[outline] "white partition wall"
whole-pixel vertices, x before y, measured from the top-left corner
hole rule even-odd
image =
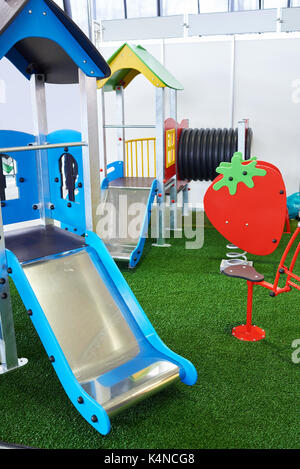
[[[184,86],[184,91],[178,93],[178,119],[189,118],[191,127],[224,127],[237,126],[238,120],[247,117],[254,132],[253,154],[277,165],[282,171],[286,182],[288,194],[298,191],[300,181],[300,33],[294,33],[290,35],[258,35],[183,39],[160,41],[145,41],[141,43],[161,61],[164,46],[164,64]],[[126,94],[126,118],[129,123],[137,119],[141,122],[149,124],[153,121],[155,109],[153,89],[143,77],[138,77],[135,83],[128,87]],[[208,183],[191,183],[191,202],[201,202]],[[111,44],[102,46],[102,51],[106,58],[118,47]],[[114,120],[114,95],[106,97],[109,101],[108,111]],[[112,160],[115,152],[111,151],[110,156]],[[140,130],[135,130],[134,138]]]
[[[232,42],[230,39],[222,40],[215,40],[203,39],[200,41],[171,42],[165,44],[165,67],[184,85],[184,91],[178,93],[178,111],[179,119],[183,117],[190,119],[190,126],[195,128],[206,127],[227,127],[231,126],[231,94],[232,66],[231,68]]]
[[[247,35],[201,38],[192,38],[165,40],[133,41],[144,45],[159,61],[164,61],[165,65],[184,86],[184,91],[178,93],[178,120],[189,117],[191,127],[230,127],[232,120],[235,126],[241,118],[249,118],[254,132],[253,151],[258,157],[274,163],[283,171],[289,195],[299,190],[300,172],[300,33],[282,34]],[[32,120],[30,112],[28,84],[21,74],[12,74],[8,62],[2,61],[0,68],[0,80],[4,80],[6,85],[6,102],[0,101],[0,128],[32,131]],[[127,123],[153,124],[155,120],[155,89],[143,76],[138,76],[125,91],[125,118]],[[73,106],[77,101],[77,87],[66,85],[58,100],[51,85],[47,91],[50,131],[60,128],[72,127],[78,130],[80,125],[73,116],[78,115]],[[115,93],[106,93],[106,123],[115,123],[116,116]],[[114,129],[108,129],[107,137],[108,163],[117,159],[116,138]],[[190,195],[193,202],[201,202],[208,183],[193,183]],[[126,134],[126,138],[147,137],[153,136],[152,129],[132,129]],[[106,59],[120,46],[120,41],[101,44],[101,51]]]
[[[31,107],[30,90],[30,85],[28,80],[7,60],[3,59],[0,64],[0,81],[3,80],[5,84],[5,97],[0,102],[0,129],[16,130],[31,133],[33,132],[33,119]],[[80,113],[79,98],[80,94],[78,85],[48,85],[46,87],[47,106],[49,115],[48,126],[49,133],[57,129],[72,128],[76,130],[80,130]]]
[[[254,131],[253,152],[257,156],[278,166],[282,172],[287,186],[288,195],[298,191],[300,182],[300,58],[299,54],[300,46],[300,38],[286,38],[279,39],[264,39],[238,40],[236,46],[235,115],[236,120],[239,116],[246,116],[250,118],[250,124]]]
[[[178,120],[189,118],[191,128],[213,127],[231,127],[232,93],[232,39],[210,39],[204,38],[200,40],[187,40],[183,42],[167,42],[165,46],[165,65],[184,86],[184,91],[178,93]],[[190,186],[191,190],[189,197],[190,202],[196,204],[201,203],[210,182],[192,182]]]
[[[4,83],[4,89],[1,101],[0,102],[0,129],[16,130],[25,132],[32,133],[33,129],[33,117],[31,111],[31,105],[30,84],[20,72],[16,72],[16,68],[5,58],[0,61],[0,78]]]

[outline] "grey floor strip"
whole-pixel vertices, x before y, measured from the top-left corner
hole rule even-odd
[[[29,447],[20,445],[12,444],[5,443],[0,441],[0,450],[5,449],[34,449]]]

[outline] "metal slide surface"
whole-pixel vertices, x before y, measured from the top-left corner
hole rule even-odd
[[[59,379],[71,401],[84,418],[100,433],[107,434],[110,430],[110,417],[179,379],[186,384],[193,385],[197,378],[196,370],[191,363],[170,350],[161,340],[152,326],[102,241],[95,233],[87,232],[85,239],[55,227],[41,228],[37,227],[7,235],[7,242],[12,250],[7,250],[7,257],[12,277],[32,321],[40,337]],[[33,261],[31,254],[35,252],[37,256]],[[48,256],[45,252],[45,245],[48,251]]]
[[[151,211],[151,207],[155,197],[155,191],[157,183],[154,178],[128,178],[119,178],[110,182],[108,187],[105,189],[103,199],[104,204],[103,211],[108,220],[104,226],[106,231],[101,230],[99,234],[113,258],[120,261],[128,261],[130,267],[134,267],[140,259],[147,234]]]
[[[109,286],[95,254],[88,247],[74,253],[24,265],[23,269],[40,305],[74,375],[77,380],[90,396],[103,406],[109,415],[141,398],[145,394],[171,382],[179,376],[179,370],[177,366],[161,357],[149,346],[129,313]]]

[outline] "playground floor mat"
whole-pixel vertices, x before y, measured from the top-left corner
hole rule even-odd
[[[172,248],[157,248],[148,246],[147,253],[137,268],[132,271],[121,265],[121,270],[158,333],[171,349],[192,361],[198,370],[199,378],[196,386],[188,387],[179,382],[112,419],[112,432],[104,438],[83,420],[69,401],[53,370],[16,290],[12,286],[12,295],[19,356],[29,358],[29,363],[24,367],[0,377],[0,441],[8,443],[38,448],[135,449],[261,448],[300,448],[299,426],[300,410],[298,403],[300,372],[300,364],[292,362],[292,354],[297,352],[292,343],[300,337],[300,318],[299,293],[295,290],[272,299],[264,288],[254,287],[254,323],[266,329],[266,339],[258,343],[243,343],[232,337],[231,330],[233,326],[244,323],[246,315],[246,281],[228,278],[219,273],[220,260],[225,256],[227,243],[210,225],[206,224],[204,248],[197,250],[185,250],[185,239],[171,239]],[[257,271],[264,274],[267,281],[273,282],[280,258],[289,237],[285,234],[278,250],[272,256],[261,258],[250,256]],[[299,261],[295,272],[300,273]]]

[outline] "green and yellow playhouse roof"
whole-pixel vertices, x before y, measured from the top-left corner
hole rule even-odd
[[[112,55],[108,61],[107,61],[111,69],[111,76],[105,80],[98,81],[98,89],[102,88],[106,91],[111,91],[115,90],[117,86],[123,86],[125,89],[138,74],[143,74],[155,87],[166,87],[177,90],[181,90],[184,88],[165,67],[152,55],[144,48],[139,45],[131,45],[125,43]]]

